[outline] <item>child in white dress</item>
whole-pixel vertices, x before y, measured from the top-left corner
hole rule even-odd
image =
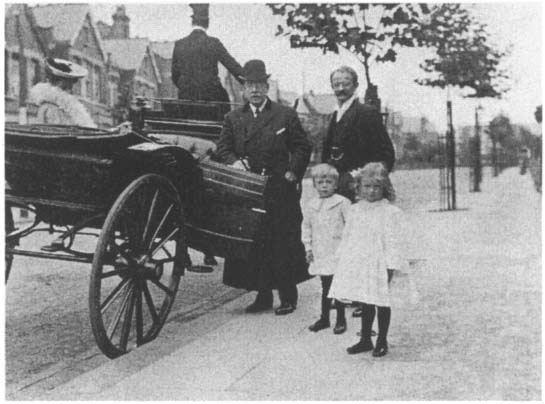
[[[360,341],[346,350],[350,355],[373,350],[373,357],[380,357],[388,353],[387,335],[391,316],[389,285],[394,270],[400,270],[402,266],[401,250],[402,246],[401,239],[402,211],[390,203],[395,197],[387,171],[381,163],[370,163],[353,173],[356,183],[356,192],[360,200],[351,206],[340,245],[337,251],[339,261],[331,287],[329,297],[342,300],[354,301],[362,303],[362,328]],[[378,316],[378,335],[375,348],[371,339],[372,326],[375,316],[375,305]]]
[[[330,315],[331,301],[327,296],[330,288],[336,266],[336,250],[340,242],[348,211],[351,205],[351,201],[335,192],[339,177],[338,171],[332,166],[328,164],[320,164],[313,167],[311,171],[314,186],[318,195],[307,202],[303,210],[302,235],[302,240],[306,250],[306,257],[309,264],[309,274],[320,276],[322,286],[321,309],[321,314],[319,319],[309,327],[310,331],[317,332],[330,326],[329,313]],[[334,334],[343,334],[346,330],[346,322],[344,306],[339,302],[335,307],[337,313],[336,324],[333,330]]]

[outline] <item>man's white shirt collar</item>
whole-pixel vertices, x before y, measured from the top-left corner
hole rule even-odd
[[[206,33],[207,31],[207,29],[203,27],[196,25],[192,27],[192,31],[199,30],[200,30]]]
[[[355,94],[341,105],[339,107],[338,103],[335,109],[336,113],[336,122],[339,122],[342,117],[344,114],[350,107],[357,98],[357,94],[355,92]]]
[[[262,112],[268,100],[268,98],[265,98],[264,102],[258,107],[257,107],[250,103],[250,107],[254,116],[255,118],[256,116],[256,111],[258,108],[260,112]]]

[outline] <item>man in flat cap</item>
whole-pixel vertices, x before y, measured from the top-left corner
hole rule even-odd
[[[228,52],[219,39],[207,35],[206,31],[209,25],[208,4],[190,4],[193,10],[192,21],[193,31],[187,36],[175,42],[172,60],[172,79],[179,91],[179,99],[229,102],[228,94],[221,84],[218,74],[218,61],[240,82],[241,66]],[[230,109],[226,108],[225,113]]]
[[[269,87],[267,74],[264,62],[260,60],[251,60],[244,65],[242,74],[246,104],[226,115],[217,146],[216,159],[240,169],[270,176],[264,194],[265,214],[263,227],[258,236],[248,260],[226,259],[223,282],[230,286],[258,291],[256,299],[245,311],[253,313],[271,309],[273,304],[272,289],[278,289],[280,305],[274,312],[278,315],[289,314],[295,310],[298,297],[296,284],[308,278],[304,247],[301,241],[302,212],[299,203],[299,187],[310,158],[311,145],[294,110],[271,101],[267,96]]]

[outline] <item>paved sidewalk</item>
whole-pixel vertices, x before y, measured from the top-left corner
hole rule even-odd
[[[242,310],[254,297],[247,294],[185,325],[180,325],[180,334],[190,334],[172,354],[158,358],[149,357],[144,347],[55,389],[39,400],[492,400],[541,400],[541,196],[534,190],[530,175],[520,176],[516,169],[509,169],[498,177],[485,181],[482,192],[468,195],[461,204],[469,209],[452,212],[418,212],[410,215],[415,244],[414,255],[426,259],[426,263],[415,267],[411,276],[418,290],[419,302],[393,308],[389,339],[390,353],[383,358],[373,358],[370,354],[348,355],[344,349],[355,342],[359,319],[349,318],[348,331],[340,336],[333,335],[331,329],[312,334],[306,328],[317,318],[320,292],[319,280],[313,279],[300,286],[300,305],[293,314],[283,317],[274,316],[271,312],[255,315],[245,315]]]

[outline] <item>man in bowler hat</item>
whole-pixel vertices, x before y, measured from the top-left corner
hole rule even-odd
[[[311,145],[295,111],[270,100],[267,96],[269,87],[267,74],[264,62],[260,60],[250,60],[243,67],[244,96],[247,102],[244,106],[226,114],[216,151],[216,159],[237,168],[270,176],[264,193],[265,213],[263,226],[256,238],[249,260],[226,259],[224,270],[224,283],[230,286],[258,291],[256,299],[245,311],[253,313],[271,309],[273,304],[272,289],[278,289],[280,304],[274,312],[278,315],[289,314],[296,309],[298,296],[296,284],[309,278],[301,236],[302,213],[299,203],[299,187],[310,158]]]
[[[241,83],[240,77],[242,70],[241,66],[228,52],[219,39],[207,35],[206,31],[209,25],[208,4],[190,4],[193,10],[192,21],[193,31],[187,36],[175,42],[172,60],[172,79],[179,91],[178,95],[180,99],[229,102],[228,94],[221,84],[218,74],[218,62],[223,64],[228,71]],[[225,112],[229,110],[228,105]]]

